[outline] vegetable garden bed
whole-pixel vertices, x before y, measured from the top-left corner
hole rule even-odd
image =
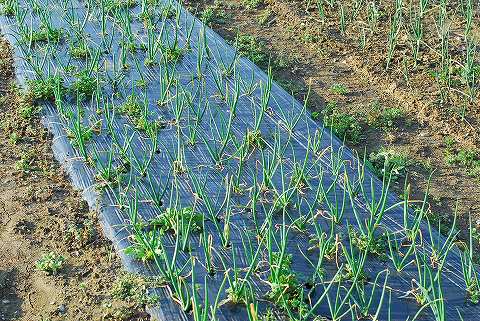
[[[67,169],[75,186],[82,190],[91,207],[100,206],[104,229],[116,246],[127,269],[153,277],[151,315],[160,320],[319,320],[323,317],[334,320],[476,320],[480,290],[470,246],[462,252],[457,249],[455,228],[444,237],[425,219],[425,203],[411,200],[408,186],[401,200],[389,192],[390,178],[378,180],[361,161],[319,122],[312,120],[304,104],[300,104],[250,61],[238,55],[232,47],[173,0],[149,0],[28,1],[4,0],[1,26],[15,47],[17,75],[27,91],[44,109],[44,123],[55,136],[53,148],[57,158]]]

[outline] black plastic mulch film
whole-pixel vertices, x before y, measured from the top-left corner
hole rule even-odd
[[[274,231],[270,236],[274,250],[284,241],[300,288],[307,306],[312,307],[322,295],[342,263],[346,266],[343,256],[323,262],[323,282],[312,283],[311,278],[320,253],[312,241],[315,231],[312,218],[318,228],[329,236],[333,226],[327,216],[336,210],[315,202],[321,183],[331,204],[338,204],[338,214],[344,208],[342,222],[333,225],[335,233],[341,236],[346,250],[350,250],[348,226],[359,227],[351,204],[362,218],[368,218],[364,195],[369,200],[373,189],[377,200],[382,194],[383,183],[365,168],[363,181],[358,179],[362,166],[352,152],[319,123],[312,120],[303,105],[273,82],[267,108],[260,112],[262,93],[268,92],[268,75],[248,60],[237,55],[232,47],[174,1],[144,1],[135,5],[119,6],[108,14],[102,12],[100,4],[130,3],[134,1],[37,1],[21,1],[16,14],[0,18],[2,30],[14,47],[16,71],[21,85],[37,77],[34,69],[42,69],[44,74],[59,75],[71,86],[79,70],[88,69],[99,79],[101,94],[78,102],[72,93],[64,98],[61,106],[44,101],[44,125],[54,134],[53,149],[56,157],[67,170],[75,186],[81,189],[91,207],[100,207],[101,221],[106,234],[113,242],[127,270],[151,276],[159,275],[159,270],[151,260],[144,264],[123,251],[131,245],[132,213],[139,215],[138,221],[149,222],[167,208],[193,208],[194,212],[204,214],[204,231],[193,231],[189,238],[189,251],[177,251],[176,266],[183,267],[183,292],[195,290],[198,301],[203,303],[207,292],[209,304],[214,304],[218,291],[221,304],[216,312],[216,320],[248,320],[247,310],[257,305],[259,315],[270,309],[276,319],[292,319],[264,297],[270,288],[268,281],[268,254],[264,244],[256,257],[259,234],[266,236],[268,230]],[[374,315],[381,304],[378,320],[411,320],[421,308],[410,292],[420,278],[416,264],[411,264],[397,274],[389,259],[368,255],[364,268],[367,279],[362,286],[368,298],[374,288],[372,304],[367,314]],[[416,316],[418,320],[435,320],[434,314],[444,315],[446,320],[476,320],[480,309],[467,300],[459,251],[455,247],[449,253],[439,278],[431,282],[432,288],[441,284],[445,305],[438,305],[435,299]],[[164,286],[150,290],[160,299],[148,312],[158,320],[193,320],[192,311],[184,311],[171,297],[172,292]],[[136,129],[130,118],[120,113],[119,108],[132,95],[148,107],[147,122],[161,124],[161,129],[150,135]],[[227,303],[226,291],[234,277],[234,266],[240,278],[247,277],[247,285],[258,295],[253,305]],[[181,56],[176,62],[166,61],[145,68],[148,49],[122,50],[126,40],[137,45],[156,39],[160,34],[163,54]],[[130,170],[124,171],[122,184],[108,187],[101,192],[96,188],[98,168],[108,168],[110,156],[115,167],[122,165],[122,155],[130,160]],[[329,301],[334,307],[337,294],[343,300],[351,286],[349,280],[334,283],[308,320],[320,315],[331,319]],[[388,210],[376,231],[396,232],[398,241],[404,237],[404,212],[401,204]],[[84,127],[98,127],[85,146],[97,169],[87,164],[67,133],[80,124]],[[63,29],[63,40],[58,43],[28,45],[24,40],[31,32],[49,26]],[[418,247],[418,255],[427,261],[419,270],[436,272],[429,261],[432,250],[427,223],[421,222],[423,245]],[[91,51],[89,59],[74,59],[69,54],[69,46],[78,35],[85,37]],[[360,297],[357,287],[337,312],[345,320],[355,319],[359,309],[348,310]],[[203,235],[212,235],[214,274],[207,274],[206,257],[200,243]],[[253,214],[250,186],[265,184],[272,172],[269,191],[262,189]],[[163,251],[171,258],[177,237],[170,232],[158,237],[164,244]],[[235,152],[244,141],[245,136],[257,147],[249,149],[243,163]],[[162,190],[166,186],[162,209],[152,204],[150,190]],[[148,34],[140,17],[147,13],[155,24],[154,33]],[[345,194],[346,175],[357,193],[352,202]],[[294,205],[277,212],[272,203],[286,198]],[[291,178],[303,172],[308,185],[300,189]],[[226,201],[227,186],[245,187],[244,192],[232,192],[230,201]],[[386,207],[397,204],[400,199],[388,192]],[[216,218],[208,213],[203,195],[208,195]],[[441,247],[446,238],[433,231],[434,242]],[[247,268],[252,260],[257,260],[258,270],[249,274]],[[261,227],[269,214],[273,215],[270,228]],[[237,91],[239,95],[234,117],[230,117]],[[221,166],[212,161],[216,152],[222,156]],[[409,210],[407,224],[413,224],[416,216]],[[301,229],[302,218],[309,212],[312,216]],[[255,135],[255,120],[261,117],[258,129],[262,135]],[[193,137],[196,129],[196,144],[187,144],[187,137]],[[289,227],[286,241],[282,239],[282,227]],[[195,259],[193,288],[191,268],[192,255]],[[387,268],[390,272],[384,292],[383,287]],[[360,193],[359,183],[365,185],[364,193]],[[168,85],[168,96],[160,94]],[[160,61],[160,53],[154,52],[155,59]],[[254,213],[260,225],[255,227]],[[221,234],[228,245],[223,247]],[[190,48],[179,53],[177,48]],[[34,57],[29,62],[23,57]]]

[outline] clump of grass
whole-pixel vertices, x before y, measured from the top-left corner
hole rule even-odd
[[[391,176],[391,181],[396,181],[401,178],[405,177],[408,167],[412,162],[406,153],[399,152],[394,149],[382,147],[377,151],[373,152],[369,155],[368,159],[374,172],[381,177],[387,177]]]
[[[445,157],[448,164],[458,165],[466,169],[469,176],[474,177],[480,177],[480,155],[478,151],[474,149],[470,148],[457,148],[454,139],[450,137],[446,137],[445,141],[447,148]]]
[[[63,267],[65,260],[64,256],[59,255],[52,251],[44,255],[37,261],[36,262],[36,268],[39,270],[44,272],[48,275],[54,275]]]
[[[32,32],[31,37],[31,41],[34,42],[46,42],[59,43],[63,36],[63,30],[61,29],[49,27],[41,26],[39,29]]]
[[[19,159],[15,164],[15,169],[25,174],[28,174],[38,170],[39,169],[35,166],[36,156],[35,151],[33,150],[28,150],[30,151],[23,152],[20,157],[20,161]]]
[[[334,83],[330,88],[330,89],[332,92],[332,93],[340,95],[347,95],[349,92],[348,88],[344,85],[339,83]]]
[[[141,306],[156,303],[159,299],[155,296],[148,295],[148,290],[152,285],[152,280],[147,280],[146,278],[130,273],[125,273],[118,277],[112,285],[111,294],[113,298],[117,299],[122,300],[129,303],[133,303]]]
[[[60,86],[61,90],[64,90],[63,81],[62,77],[58,75],[51,75],[47,77],[42,79],[32,80],[28,82],[28,92],[27,96],[31,97],[32,99],[39,100],[44,100],[53,101],[55,98],[55,90]]]
[[[83,70],[76,75],[76,79],[70,88],[73,93],[82,98],[87,98],[92,97],[95,92],[97,88],[97,79],[88,72],[88,70]]]
[[[225,24],[229,17],[227,15],[225,11],[220,9],[219,5],[215,4],[213,5],[207,6],[202,12],[200,19],[201,17],[201,19],[206,25],[211,26],[214,24]]]
[[[263,67],[267,66],[269,61],[269,57],[266,51],[264,42],[260,41],[252,35],[246,34],[239,34],[236,38],[234,45],[238,51],[240,55],[248,58],[254,63]]]
[[[396,123],[405,117],[405,113],[401,109],[397,107],[389,107],[383,109],[379,102],[373,102],[367,116],[367,121],[369,125],[381,130],[388,131],[394,129]]]
[[[249,9],[253,9],[257,8],[261,5],[265,3],[264,2],[263,0],[243,0],[242,2],[245,7]]]
[[[190,230],[195,231],[201,231],[203,224],[203,216],[200,214],[195,212],[192,207],[186,207],[181,209],[168,208],[160,215],[149,222],[149,225],[159,229],[162,233],[170,231],[175,233],[179,233],[182,231],[178,225],[183,223],[190,224]]]
[[[324,110],[322,110],[323,119],[324,125],[332,130],[334,134],[340,138],[355,144],[359,142],[361,137],[361,127],[359,121],[353,116],[343,112],[339,112],[335,101],[328,103]],[[313,117],[318,117],[318,114],[312,114]]]

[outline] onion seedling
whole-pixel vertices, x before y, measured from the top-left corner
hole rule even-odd
[[[143,223],[139,220],[138,213],[138,199],[135,191],[133,197],[127,200],[128,204],[127,209],[130,220],[129,226],[134,231],[130,238],[131,245],[125,249],[125,254],[134,256],[135,258],[144,262],[151,261],[156,261],[158,265],[158,257],[163,252],[160,234],[160,230],[154,229],[147,231],[143,231]]]
[[[146,177],[149,168],[152,162],[157,150],[157,139],[154,139],[152,148],[149,149],[148,153],[144,153],[139,157],[136,152],[135,154],[134,146],[130,145],[130,155],[129,159],[132,160],[131,164],[139,173],[142,177]]]
[[[438,226],[438,230],[433,230],[429,219],[427,219],[428,227],[429,242],[431,247],[430,260],[433,268],[437,267],[443,264],[446,260],[447,256],[454,246],[455,244],[456,238],[459,233],[457,229],[456,222],[456,213],[455,211],[453,222],[446,239],[442,236],[441,231],[441,223],[439,219]]]
[[[222,204],[216,209],[216,205],[213,204],[212,198],[208,192],[205,188],[207,181],[207,177],[205,178],[205,182],[201,183],[198,177],[192,172],[188,172],[188,176],[190,181],[192,185],[191,188],[196,198],[202,201],[209,219],[213,224],[221,240],[222,244],[228,244],[227,240],[224,239],[224,235],[223,231],[220,227],[219,222],[219,217],[227,201],[227,193],[225,196]]]
[[[370,318],[373,320],[377,320],[381,310],[385,296],[386,291],[388,288],[387,283],[389,275],[389,269],[379,272],[373,282],[373,285],[370,293],[367,293],[364,283],[358,281],[354,286],[356,295],[351,296],[353,302],[355,303],[356,319],[359,320],[366,318]],[[381,290],[380,299],[375,291],[378,286]],[[379,284],[379,279],[382,274],[384,278],[383,285]],[[375,308],[373,300],[378,298],[378,303]],[[372,314],[372,309],[374,311]]]
[[[165,24],[163,22],[159,32],[154,29],[154,25],[152,23],[148,23],[147,28],[147,48],[146,52],[147,52],[144,64],[149,67],[154,66],[157,62],[157,56],[159,51],[162,44],[162,40],[164,28]]]
[[[336,178],[335,178],[326,189],[324,186],[324,172],[320,170],[320,175],[319,186],[321,193],[322,198],[321,199],[323,203],[326,208],[326,211],[319,211],[320,214],[331,221],[332,225],[338,225],[342,224],[345,211],[347,203],[347,189],[343,187],[340,197],[338,194],[339,192],[337,187]],[[330,198],[333,192],[333,200]]]
[[[157,265],[163,273],[164,277],[169,282],[169,289],[172,300],[179,304],[183,311],[188,312],[192,309],[192,295],[191,290],[187,283],[187,277],[182,275],[183,272],[190,262],[194,260],[192,256],[181,268],[177,267],[177,256],[180,248],[179,244],[180,240],[180,235],[176,234],[175,245],[173,254],[170,259],[162,242],[160,243],[162,248],[161,252],[164,264]],[[192,263],[192,270],[194,267],[194,263]]]
[[[367,277],[364,271],[364,268],[368,254],[368,247],[362,251],[356,248],[353,244],[354,240],[350,233],[348,239],[349,241],[348,246],[342,245],[343,253],[346,260],[346,273],[342,277],[347,280],[352,280],[354,284],[357,282],[361,282],[365,281]],[[352,228],[348,224],[348,229]]]
[[[373,178],[370,178],[370,188],[367,192],[364,182],[365,176],[361,173],[359,186],[361,191],[361,195],[365,201],[365,205],[368,212],[368,217],[364,219],[363,215],[359,213],[355,198],[355,192],[347,175],[345,175],[346,189],[347,187],[353,213],[356,219],[359,230],[363,237],[367,239],[370,246],[374,240],[376,230],[380,225],[384,215],[387,210],[387,202],[389,193],[389,189],[391,181],[391,174],[387,179],[386,175],[383,177],[381,195],[376,194],[375,182]]]
[[[480,301],[480,285],[478,275],[476,268],[474,264],[474,259],[473,234],[472,220],[469,216],[469,233],[468,246],[465,251],[460,254],[461,261],[463,274],[464,279],[467,293],[470,301],[474,304],[478,304]]]
[[[72,126],[68,131],[68,135],[72,142],[73,146],[77,147],[81,156],[88,162],[90,158],[89,157],[88,152],[86,147],[86,143],[91,140],[93,133],[93,128],[83,125],[83,120],[82,113],[78,102],[77,107],[77,112],[72,113],[75,118],[71,126]]]
[[[262,123],[264,116],[268,109],[271,95],[272,83],[272,69],[270,66],[268,69],[268,78],[266,84],[260,83],[261,97],[261,101],[258,112],[255,105],[253,105],[254,111],[253,109],[254,121],[254,133],[260,132],[260,127]]]
[[[403,4],[403,0],[395,0],[395,10],[394,14],[390,18],[390,30],[388,36],[387,54],[386,65],[386,69],[388,70],[392,61],[397,44],[399,33],[401,29],[402,19]]]
[[[300,111],[295,107],[295,102],[293,99],[291,108],[287,108],[287,112],[280,106],[276,103],[281,114],[281,123],[285,128],[290,135],[294,132],[295,128],[303,116],[305,115],[308,103],[311,88],[309,86],[309,90],[306,97],[304,102],[303,107]]]
[[[170,90],[172,86],[172,84],[176,83],[176,79],[175,68],[170,67],[166,62],[166,58],[162,56],[161,60],[165,63],[162,63],[160,67],[159,78],[159,98],[157,101],[157,105],[160,107],[164,107],[171,99],[171,94]]]
[[[237,81],[233,94],[229,96],[228,87],[227,88],[227,104],[229,108],[229,114],[228,121],[225,120],[222,113],[219,114],[220,119],[220,123],[219,125],[215,119],[215,116],[211,114],[210,118],[211,130],[215,129],[216,133],[219,138],[219,144],[215,143],[213,147],[203,136],[203,140],[210,156],[214,162],[216,166],[222,167],[223,157],[228,144],[232,137],[232,129],[233,121],[236,115],[236,110],[238,103],[240,91],[238,82]]]
[[[196,144],[197,140],[197,136],[198,132],[201,127],[202,121],[206,111],[209,107],[209,103],[208,99],[203,98],[199,98],[198,107],[199,105],[199,110],[196,109],[193,103],[189,105],[192,107],[188,109],[187,123],[188,139],[188,143],[192,146]],[[199,97],[204,97],[203,89]]]
[[[160,184],[156,184],[150,173],[147,173],[147,179],[148,185],[145,189],[146,193],[149,198],[148,201],[152,203],[157,209],[161,209],[165,203],[163,201],[165,196],[168,189],[168,183],[172,176],[172,171],[170,168],[167,178],[165,182],[162,187]]]
[[[397,272],[403,271],[406,267],[415,262],[415,258],[411,258],[416,246],[415,242],[411,242],[407,245],[407,249],[405,253],[402,252],[402,243],[397,238],[397,233],[391,233],[387,232],[388,244],[389,251],[387,255]]]

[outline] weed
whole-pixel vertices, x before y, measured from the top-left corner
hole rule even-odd
[[[70,140],[72,143],[73,147],[78,147],[82,144],[88,142],[92,139],[93,135],[93,128],[82,124],[78,124],[80,125],[75,129],[74,130],[70,129],[67,129],[67,136]]]
[[[10,144],[14,145],[18,144],[17,143],[20,139],[20,138],[16,132],[11,132],[9,136],[9,140]]]
[[[258,23],[263,26],[267,25],[270,21],[272,17],[273,12],[269,9],[265,10],[259,15],[257,19],[258,19]]]
[[[89,55],[89,49],[85,42],[81,42],[77,44],[71,44],[69,48],[69,52],[72,57],[78,59],[87,58]]]
[[[257,8],[264,3],[263,0],[243,0],[242,2],[245,7],[249,9],[253,9]]]
[[[454,139],[451,137],[446,137],[445,142],[447,149],[445,154],[445,158],[448,164],[452,164],[459,165],[465,169],[466,169],[468,175],[472,177],[480,177],[480,155],[478,151],[474,149],[470,148],[456,148]]]
[[[266,296],[276,304],[303,312],[306,308],[306,305],[302,297],[302,291],[296,275],[291,269],[292,259],[292,255],[278,252],[274,252],[271,259],[272,263],[272,273],[269,277],[269,280],[271,288]]]
[[[162,254],[161,243],[160,236],[157,230],[153,230],[143,233],[136,233],[131,236],[130,240],[132,244],[125,249],[125,254],[133,256],[134,258],[143,262],[153,261],[156,257]]]
[[[191,229],[194,231],[201,231],[203,224],[203,216],[200,214],[195,212],[192,207],[186,207],[178,210],[174,208],[167,208],[164,213],[149,221],[149,225],[159,229],[163,233],[169,231],[176,233],[182,233],[181,229],[179,225],[185,223],[190,224]]]
[[[38,30],[36,30],[31,34],[31,38],[32,42],[46,42],[59,43],[63,36],[63,29],[51,28],[45,26],[41,26]]]
[[[236,38],[234,45],[238,51],[240,55],[248,58],[254,63],[264,67],[268,66],[269,60],[269,56],[266,52],[266,50],[264,42],[260,41],[253,36],[248,34],[239,34]]]
[[[401,178],[405,177],[408,167],[413,163],[410,159],[407,154],[397,151],[393,149],[382,147],[377,152],[373,152],[369,155],[368,160],[372,166],[373,171],[380,177],[391,177],[392,181],[396,181]]]
[[[21,117],[26,120],[30,120],[32,119],[41,112],[42,108],[33,104],[25,102],[22,102],[18,110]]]
[[[354,144],[359,143],[361,136],[361,127],[359,123],[354,116],[342,112],[338,112],[336,102],[333,101],[328,103],[324,110],[322,110],[323,119],[324,125],[332,130],[334,134],[338,136],[340,139],[344,139]]]
[[[352,245],[353,245],[363,252],[368,251],[370,254],[378,256],[380,260],[385,261],[389,258],[387,256],[388,240],[387,233],[383,233],[371,240],[369,240],[367,236],[357,232],[357,231],[350,226],[349,232],[349,236],[352,241]]]
[[[17,4],[16,6],[16,1],[18,0],[4,0],[0,1],[0,3],[1,7],[2,5],[1,12],[2,14],[10,17],[15,15]]]
[[[36,261],[36,268],[41,271],[45,272],[48,275],[54,275],[63,267],[65,260],[64,256],[59,255],[54,252],[50,252],[48,253],[43,255],[40,259]]]
[[[160,282],[157,280],[152,280],[130,273],[125,273],[116,279],[112,285],[111,293],[112,297],[118,299],[141,306],[150,305],[157,302],[158,300],[157,296],[152,296],[148,294],[148,289],[154,284]]]
[[[93,221],[89,220],[85,220],[82,224],[76,224],[72,223],[67,226],[66,232],[64,237],[67,242],[76,242],[81,245],[85,245],[89,243],[94,239],[95,235],[95,231]]]
[[[335,83],[330,88],[330,89],[332,92],[332,93],[340,95],[347,95],[349,92],[348,88],[344,85],[343,84]]]
[[[90,74],[87,70],[83,70],[76,75],[76,78],[70,89],[73,93],[82,98],[89,98],[93,96],[97,88],[97,79]]]
[[[203,10],[200,18],[205,24],[211,26],[214,24],[221,25],[221,24],[225,24],[228,19],[230,18],[225,11],[220,9],[218,5],[210,5],[212,6],[208,6]]]
[[[55,98],[55,91],[59,86],[62,92],[64,89],[63,80],[60,76],[56,75],[56,76],[51,75],[43,79],[39,79],[28,81],[28,92],[27,96],[37,100],[44,100],[53,101]]]
[[[148,106],[145,101],[141,101],[136,94],[132,94],[127,97],[125,102],[119,108],[119,112],[127,116],[137,129],[144,130],[150,127],[150,122],[148,119],[148,109],[147,111]]]
[[[15,169],[25,174],[28,174],[38,170],[38,168],[34,165],[36,161],[36,155],[34,150],[30,150],[26,152],[21,153],[20,160],[15,163]]]
[[[393,129],[398,121],[405,117],[405,113],[401,109],[397,107],[390,107],[383,109],[378,101],[371,103],[371,107],[367,115],[367,121],[369,125],[379,129],[383,129],[385,131],[389,131]]]

